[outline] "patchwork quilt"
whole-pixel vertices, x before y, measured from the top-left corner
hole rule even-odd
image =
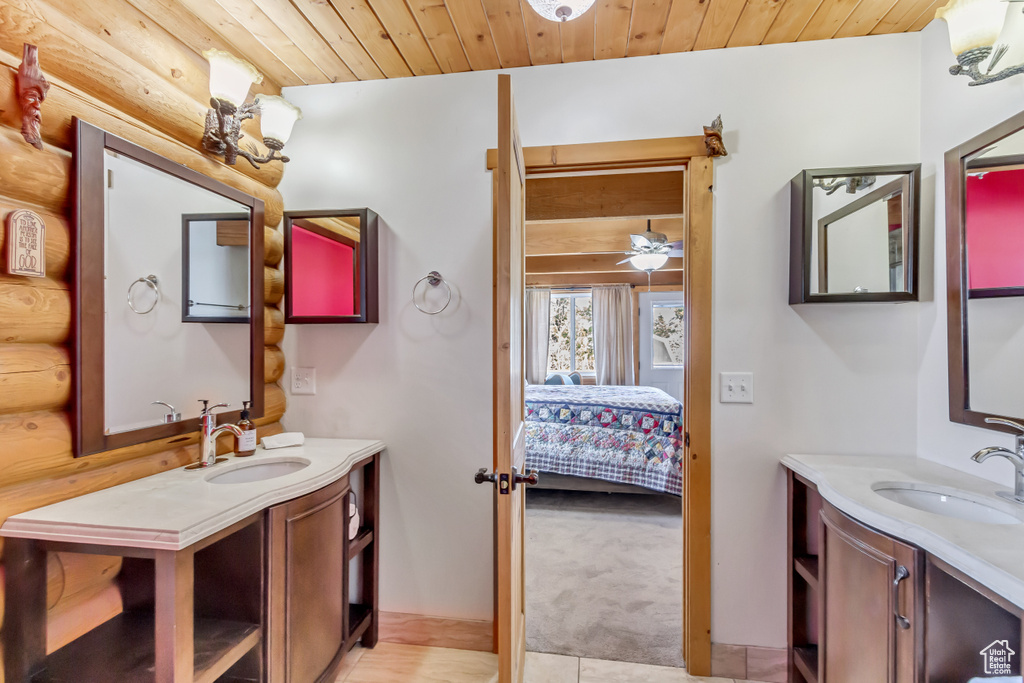
[[[527,385],[526,390],[526,465],[528,469],[636,485],[670,494],[682,495],[682,404],[663,391],[654,387],[566,385]]]

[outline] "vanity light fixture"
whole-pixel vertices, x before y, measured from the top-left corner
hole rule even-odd
[[[209,48],[203,54],[210,64],[210,79],[211,107],[207,115],[202,147],[209,152],[223,156],[227,165],[234,165],[238,156],[243,157],[257,169],[260,164],[277,160],[288,163],[289,158],[280,154],[291,133],[295,121],[302,118],[301,110],[279,96],[258,94],[250,104],[245,101],[252,83],[262,83],[263,77],[253,65],[226,52]],[[240,129],[242,120],[253,118],[260,113],[260,124],[264,143],[270,151],[262,157],[252,143],[245,149],[239,148],[239,139],[243,137]]]
[[[950,0],[947,4],[936,11],[936,17],[946,21],[952,51],[957,58],[958,64],[949,68],[951,75],[965,75],[971,79],[969,85],[973,86],[996,82],[1024,72],[1024,64],[1018,64],[993,72],[1009,48],[1007,38],[996,44],[1006,27],[1013,29],[1019,18],[1010,14],[1019,12],[1017,5],[1021,0]],[[987,61],[983,72],[981,65]]]
[[[529,5],[539,14],[550,21],[563,22],[578,18],[593,6],[595,0],[528,0]]]

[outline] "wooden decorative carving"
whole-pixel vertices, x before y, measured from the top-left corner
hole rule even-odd
[[[6,219],[7,269],[9,274],[35,277],[45,277],[45,224],[42,218],[32,211],[22,209],[9,212]]]
[[[723,126],[721,116],[719,114],[710,126],[704,126],[704,141],[708,157],[712,157],[727,156],[728,153],[724,145],[722,138]]]
[[[27,142],[42,151],[43,147],[40,133],[41,119],[41,105],[45,98],[50,86],[39,67],[37,46],[25,43],[23,47],[23,60],[17,74],[17,84],[18,98],[22,111],[22,135]]]

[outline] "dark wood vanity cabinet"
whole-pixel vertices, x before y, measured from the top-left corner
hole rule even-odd
[[[855,521],[825,502],[821,508],[822,550],[820,583],[822,599],[820,662],[823,680],[832,683],[913,683],[919,680],[921,668],[917,655],[922,633],[920,587],[922,583],[921,550],[873,530]]]
[[[375,455],[353,468],[361,479],[361,522],[358,536],[348,541],[350,493],[350,475],[306,496],[269,508],[267,521],[269,642],[267,649],[269,680],[275,683],[310,683],[333,680],[344,656],[360,638],[367,647],[374,647],[377,638],[376,563],[376,529],[379,455]],[[351,560],[360,561],[359,581],[361,596],[349,596]]]

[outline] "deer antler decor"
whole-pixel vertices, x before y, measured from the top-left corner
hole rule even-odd
[[[37,46],[25,43],[23,47],[23,61],[17,73],[17,90],[18,98],[22,111],[22,134],[26,142],[41,150],[43,149],[40,131],[41,121],[41,105],[45,98],[50,86],[39,67]]]
[[[723,125],[721,115],[718,115],[711,125],[703,127],[704,135],[704,141],[708,157],[712,157],[727,156],[728,153],[725,147],[722,139]]]

